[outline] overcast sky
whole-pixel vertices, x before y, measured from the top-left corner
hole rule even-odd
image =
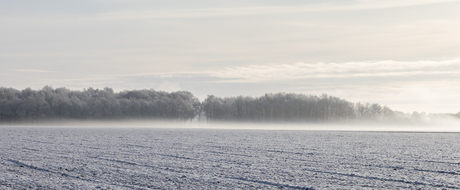
[[[397,111],[437,113],[444,112],[457,113],[460,109],[460,1],[438,0],[265,0],[231,0],[158,1],[136,0],[82,0],[74,1],[50,0],[0,0],[0,86],[21,89],[27,88],[40,89],[46,85],[81,90],[88,87],[100,88],[111,87],[117,91],[136,89],[152,89],[170,91],[187,90],[203,100],[207,95],[228,96],[246,95],[257,96],[272,92],[288,92],[318,95],[325,93],[354,102],[366,102],[384,104]]]

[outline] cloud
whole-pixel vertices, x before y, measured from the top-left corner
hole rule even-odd
[[[460,74],[460,60],[448,60],[444,61],[418,61],[412,62],[390,61],[356,62],[334,63],[305,63],[285,64],[263,65],[252,65],[240,67],[229,67],[225,69],[217,71],[208,71],[207,74],[216,78],[235,79],[234,82],[259,82],[280,81],[304,79],[319,78],[347,78],[380,77],[417,76],[437,75],[441,76],[452,75],[456,75]]]
[[[52,73],[57,71],[40,70],[38,69],[17,69],[12,71],[21,72],[36,73]]]
[[[220,8],[212,7],[207,7],[187,9],[153,9],[146,11],[121,11],[100,13],[84,18],[87,19],[155,19],[178,18],[196,18],[219,17],[229,17],[253,15],[270,14],[311,12],[332,11],[342,11],[365,10],[381,9],[416,6],[453,2],[460,2],[460,0],[388,0],[384,1],[374,0],[359,0],[348,3],[341,1],[318,3],[297,5],[291,5],[287,4],[283,6],[271,6],[266,3],[261,3],[255,6],[233,7]]]
[[[336,63],[305,63],[301,62],[290,64],[246,65],[248,66],[236,66],[219,69],[196,71],[160,72],[137,73],[125,74],[109,74],[93,76],[85,76],[85,78],[61,78],[60,81],[75,82],[96,82],[100,83],[106,81],[131,81],[136,82],[152,80],[163,81],[188,81],[211,82],[250,83],[262,83],[283,82],[305,80],[325,81],[330,80],[355,80],[379,78],[385,78],[389,81],[397,81],[401,83],[409,81],[420,81],[429,77],[428,81],[450,80],[459,78],[460,74],[460,59],[451,59],[453,60],[432,61],[428,60],[424,61],[395,61],[391,60],[377,61],[348,62]],[[51,71],[30,69],[14,70],[20,72],[33,72],[40,73],[55,72]]]
[[[365,5],[368,7],[401,7],[414,6],[432,4],[442,3],[451,2],[460,2],[457,0],[388,0],[384,1],[376,0],[358,0],[358,5],[364,6]]]
[[[417,81],[435,82],[440,81],[454,81],[458,79],[460,75],[460,59],[452,59],[454,60],[432,61],[395,61],[391,60],[379,61],[348,62],[338,63],[305,63],[301,62],[289,64],[252,65],[228,67],[221,69],[208,70],[189,72],[159,72],[112,75],[110,80],[123,81],[129,81],[133,80],[134,82],[154,80],[157,81],[194,81],[202,83],[252,83],[256,84],[261,83],[281,83],[297,81],[314,81],[322,83],[342,83],[345,81],[352,83],[347,85],[366,82],[371,84],[384,78],[386,82],[396,82],[400,84]]]

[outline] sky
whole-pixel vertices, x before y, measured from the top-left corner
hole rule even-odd
[[[159,1],[135,0],[41,0],[0,0],[0,86],[21,89],[27,88],[40,89],[45,85],[80,90],[90,87],[99,88],[110,87],[117,91],[140,89],[151,89],[167,91],[188,90],[202,100],[209,95],[224,96],[259,96],[269,93],[281,92],[320,95],[324,93],[353,102],[379,103],[401,112],[454,113],[460,112],[460,1],[448,0],[288,0],[281,1],[267,0],[196,0],[192,1],[180,0]]]

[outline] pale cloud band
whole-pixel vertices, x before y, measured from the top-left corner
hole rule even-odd
[[[137,84],[150,84],[157,81],[173,81],[177,83],[187,83],[206,84],[212,83],[219,84],[229,83],[236,84],[252,84],[256,85],[264,83],[309,83],[314,82],[316,86],[320,87],[323,85],[336,86],[352,86],[361,84],[372,85],[382,85],[390,83],[396,83],[400,85],[411,83],[426,84],[451,83],[456,83],[460,77],[460,59],[453,60],[433,61],[417,61],[413,62],[395,61],[390,60],[386,61],[355,62],[333,63],[306,63],[255,65],[228,67],[221,69],[187,72],[161,72],[111,75],[104,75],[88,77],[80,79],[76,78],[70,79],[61,78],[61,82],[84,81],[89,86],[93,80],[98,86],[105,82],[114,81],[118,81],[118,83],[125,81],[131,81]],[[376,77],[383,80],[375,80]],[[286,89],[278,89],[282,91]]]
[[[173,73],[153,73],[135,74],[139,76],[147,76],[149,75],[162,78],[171,78],[175,77],[188,78],[196,76],[206,76],[223,80],[227,82],[264,82],[283,81],[304,79],[317,78],[340,78],[361,77],[410,76],[415,75],[419,76],[430,75],[439,75],[444,76],[460,74],[460,58],[455,60],[433,61],[417,61],[413,62],[391,61],[352,62],[338,63],[305,63],[283,64],[261,65],[254,65],[234,67],[229,67],[219,70],[211,70],[199,72],[191,72],[185,73],[181,72]]]
[[[41,70],[37,69],[16,69],[12,71],[20,72],[33,73],[51,73],[56,71]]]
[[[404,7],[416,6],[434,4],[453,2],[460,2],[457,0],[389,0],[384,1],[374,0],[360,0],[356,1],[341,1],[333,2],[327,1],[319,3],[307,3],[306,5],[286,6],[249,6],[241,7],[219,8],[180,9],[170,10],[156,9],[140,12],[111,12],[94,15],[96,17],[88,17],[83,19],[141,19],[190,18],[221,17],[228,17],[254,15],[265,14],[297,13],[328,11],[343,11],[366,10],[380,9]]]

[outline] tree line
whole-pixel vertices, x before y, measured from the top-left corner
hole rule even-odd
[[[195,118],[198,114],[201,102],[189,92],[184,91],[172,92],[170,93],[161,91],[149,90],[140,90],[124,91],[116,93],[110,88],[99,89],[89,88],[82,91],[73,91],[63,87],[54,89],[48,85],[39,90],[33,90],[29,88],[20,91],[12,88],[0,88],[0,121],[35,120],[60,119],[124,119],[128,118],[141,119],[167,119],[186,120]]]
[[[301,94],[287,93],[270,93],[256,98],[239,96],[222,98],[213,96],[208,96],[202,104],[205,115],[207,119],[212,121],[227,120],[250,121],[281,121],[304,122],[342,121],[363,120],[385,120],[396,119],[400,114],[386,107],[378,104],[360,103],[355,104],[345,100],[325,94],[318,96]]]
[[[335,97],[324,94],[320,96],[290,93],[268,93],[259,97],[240,96],[223,98],[210,95],[202,102],[191,93],[186,91],[167,92],[150,89],[136,90],[127,90],[115,93],[112,88],[97,89],[89,88],[79,91],[70,90],[64,87],[56,88],[46,86],[39,90],[28,88],[21,90],[10,88],[0,87],[0,122],[64,119],[78,119],[82,120],[99,119],[149,119],[188,120],[196,119],[210,121],[239,121],[272,122],[276,121],[291,122],[343,122],[360,120],[383,121],[410,120],[419,117],[419,113],[409,114],[404,114],[378,104],[360,103],[354,103]],[[460,117],[460,113],[455,115]]]

